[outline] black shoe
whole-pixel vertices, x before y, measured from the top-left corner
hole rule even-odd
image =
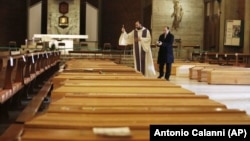
[[[164,76],[159,75],[161,76],[156,77],[158,78],[159,78],[159,79],[163,77]]]
[[[164,78],[168,81],[170,81],[168,77],[167,79],[166,77]]]

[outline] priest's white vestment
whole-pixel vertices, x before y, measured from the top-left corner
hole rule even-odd
[[[134,66],[135,70],[140,71],[144,76],[149,77],[155,77],[156,74],[153,60],[151,48],[151,36],[149,30],[144,27],[142,29],[138,30],[136,29],[134,30],[129,33],[123,32],[120,37],[119,40],[119,45],[124,45],[133,44],[133,48]]]

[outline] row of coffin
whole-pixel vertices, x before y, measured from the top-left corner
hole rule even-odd
[[[207,125],[231,125],[239,125],[243,127],[249,123],[250,117],[243,111],[235,109],[228,109],[225,105],[212,100],[206,96],[198,95],[191,91],[181,87],[163,79],[149,78],[145,78],[141,73],[135,72],[133,68],[107,61],[97,60],[73,59],[66,63],[64,71],[53,77],[53,90],[51,93],[51,102],[46,112],[27,121],[20,127],[23,133],[17,137],[23,141],[40,140],[52,140],[57,141],[61,140],[80,141],[115,141],[119,140],[128,141],[150,141],[150,126],[155,124],[162,125],[166,125],[166,128],[170,128],[170,125],[182,125],[181,128],[185,125],[203,125],[204,128]]]

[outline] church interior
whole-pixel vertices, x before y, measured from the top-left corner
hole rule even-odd
[[[208,126],[212,124],[214,130],[236,128],[240,132],[243,127],[246,134],[250,129],[250,0],[107,0],[29,0],[23,1],[9,0],[0,2],[0,54],[0,140],[7,141],[99,141],[148,141],[174,139],[167,136],[161,136],[159,132],[154,132],[154,125],[162,129],[188,130],[192,127],[207,130],[212,129]],[[135,24],[138,20],[150,32],[150,41],[149,50],[155,72],[154,76],[148,77],[135,66],[139,66],[134,58],[137,40],[130,44],[124,44],[120,42],[123,27],[127,32],[136,31]],[[159,65],[157,61],[159,49],[157,43],[162,30],[166,26],[170,27],[170,32],[175,36],[172,44],[174,60],[171,67],[170,79],[158,78],[159,72]],[[144,49],[143,40],[139,39],[139,46]],[[220,135],[213,134],[216,139],[223,139]],[[244,139],[250,139],[249,132]],[[242,138],[234,137],[235,141]]]

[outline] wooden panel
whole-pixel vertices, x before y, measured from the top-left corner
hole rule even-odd
[[[118,44],[118,39],[121,33],[121,29],[122,25],[124,25],[128,33],[129,32],[133,29],[134,29],[134,25],[137,20],[142,20],[142,5],[141,0],[118,0],[120,1],[114,0],[110,0],[106,1],[103,1],[102,4],[102,14],[102,26],[106,28],[102,28],[101,39],[100,47],[105,42],[110,42],[114,48],[116,48]]]
[[[21,46],[22,43],[23,45],[27,36],[27,11],[26,6],[27,8],[27,1],[20,1],[12,0],[8,0],[6,1],[1,1],[0,4],[0,17],[6,20],[1,20],[0,25],[0,46],[8,46],[9,41],[11,41],[13,40],[17,42],[17,46]],[[18,25],[17,23],[18,21]]]

